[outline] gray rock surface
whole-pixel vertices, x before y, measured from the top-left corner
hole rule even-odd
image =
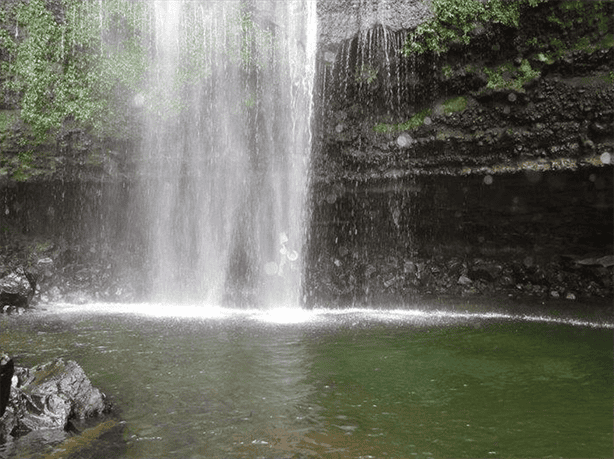
[[[412,29],[432,16],[430,8],[430,0],[343,0],[341,1],[318,1],[318,22],[319,40],[322,46],[326,46],[339,43],[352,38],[360,32],[371,28],[377,25],[381,25],[393,31]]]
[[[83,419],[102,414],[110,408],[103,393],[92,385],[82,368],[75,362],[57,359],[51,362],[28,369],[24,368],[15,368],[15,374],[12,379],[11,393],[6,411],[0,419],[0,442],[8,439],[9,435],[14,437],[23,435],[33,431],[49,429],[65,429],[70,419]]]
[[[6,306],[27,307],[35,293],[36,283],[33,275],[20,267],[0,279],[0,308]]]

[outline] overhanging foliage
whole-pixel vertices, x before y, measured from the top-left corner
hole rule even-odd
[[[112,134],[117,137],[128,135],[130,129],[125,106],[131,98],[126,98],[142,81],[145,75],[145,60],[147,56],[142,30],[144,25],[141,3],[124,0],[105,0],[104,3],[90,0],[9,0],[0,5],[0,41],[2,88],[5,106],[20,109],[21,120],[30,127],[37,143],[60,130],[65,122],[72,121],[79,127],[100,136]]]

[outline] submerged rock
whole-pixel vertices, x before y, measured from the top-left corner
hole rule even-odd
[[[102,392],[93,386],[81,367],[74,361],[65,361],[61,358],[29,369],[16,367],[12,381],[11,392],[5,414],[0,419],[0,441],[6,441],[9,436],[17,437],[35,431],[50,429],[66,429],[72,419],[84,419],[101,415],[109,410],[110,406]]]

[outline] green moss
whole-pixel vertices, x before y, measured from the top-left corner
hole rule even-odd
[[[442,67],[442,73],[445,79],[448,79],[452,77],[453,75],[453,71],[451,65],[447,64]]]
[[[611,48],[614,44],[614,39],[611,33],[612,24],[610,2],[602,1],[573,1],[551,2],[544,0],[519,0],[515,1],[495,0],[484,1],[478,0],[432,0],[433,18],[417,27],[409,37],[404,50],[405,54],[432,52],[439,54],[447,51],[451,43],[469,44],[475,29],[486,23],[497,23],[512,27],[519,27],[520,14],[523,9],[535,7],[541,3],[546,3],[547,20],[561,31],[554,34],[566,33],[570,30],[581,30],[586,31],[574,46],[555,38],[550,44],[555,50],[555,54],[558,58],[571,49],[583,50],[591,52],[598,48]],[[526,45],[531,48],[537,48],[541,51],[548,51],[546,43],[540,44],[537,37],[527,36]]]
[[[585,1],[573,0],[575,1],[567,1],[559,2],[551,7],[551,11],[547,19],[553,24],[563,29],[572,29],[578,26],[583,25],[591,27],[596,27],[601,33],[605,33],[608,29],[608,23],[609,21],[607,13],[604,11],[605,7],[604,2],[598,1],[587,2]]]
[[[377,69],[369,65],[365,64],[360,67],[360,68],[356,70],[355,79],[356,83],[365,83],[370,84],[374,82],[377,78],[378,73]]]
[[[591,46],[590,40],[586,37],[581,37],[576,44],[576,49],[578,49],[588,51]]]
[[[445,114],[450,114],[455,112],[459,112],[465,110],[467,106],[467,97],[460,96],[455,98],[447,100],[443,104]]]
[[[385,123],[378,123],[373,128],[375,132],[384,134],[387,133],[393,132],[395,128],[393,127],[396,125],[393,125]]]
[[[3,95],[20,108],[20,118],[29,128],[33,136],[30,140],[40,144],[59,132],[65,122],[70,120],[84,130],[95,131],[96,135],[121,135],[129,138],[132,131],[131,97],[124,97],[136,91],[145,80],[148,58],[144,37],[146,24],[144,17],[134,12],[144,10],[140,3],[123,0],[110,0],[103,2],[84,2],[79,0],[29,1],[2,2],[0,9],[0,46]],[[109,46],[105,37],[111,36],[122,44]]]
[[[399,126],[399,130],[411,130],[416,128],[424,124],[424,119],[431,113],[430,109],[425,109],[415,115],[407,121]]]
[[[18,118],[17,111],[13,110],[0,110],[0,132],[4,133],[13,127]]]
[[[402,123],[395,124],[381,123],[374,126],[374,131],[380,133],[389,133],[405,131],[410,131],[418,128],[423,125],[427,117],[432,115],[432,109],[425,109],[413,115],[409,120]],[[463,96],[445,100],[442,105],[444,114],[447,115],[465,110],[468,104],[467,98]]]
[[[589,54],[599,49],[609,49],[614,47],[614,36],[611,32],[612,21],[606,10],[606,2],[601,1],[587,2],[568,1],[551,4],[547,20],[562,30],[552,32],[549,38],[542,42],[536,37],[527,38],[526,44],[535,50],[534,59],[549,65],[566,56],[573,51],[581,51]],[[573,36],[579,37],[575,41],[560,39],[569,34],[568,30],[574,30]]]
[[[508,63],[497,67],[498,68],[492,69],[486,67],[483,69],[488,78],[487,88],[492,89],[502,89],[510,87],[510,80],[505,76],[510,74],[511,63]]]
[[[536,56],[537,60],[539,60],[539,61],[550,65],[551,64],[555,62],[555,59],[548,53],[538,53]]]
[[[499,66],[494,69],[484,68],[484,72],[488,77],[487,88],[497,90],[514,90],[520,92],[524,92],[524,85],[540,76],[541,72],[532,68],[528,60],[524,58],[517,70],[512,63],[506,63]],[[544,55],[543,59],[547,59]]]
[[[536,55],[537,59],[548,64],[552,64],[557,60],[562,58],[568,55],[570,51],[581,51],[590,54],[599,49],[608,49],[614,47],[614,34],[607,34],[598,38],[594,36],[582,36],[577,41],[570,43],[566,43],[557,37],[553,38],[546,44],[539,48],[544,49]],[[544,50],[549,48],[554,50],[550,52]]]
[[[470,43],[473,31],[484,23],[497,23],[512,27],[518,27],[521,9],[527,6],[534,7],[547,0],[517,0],[513,1],[497,0],[490,0],[486,2],[478,0],[432,0],[433,18],[418,26],[410,36],[404,50],[406,54],[416,53],[420,54],[428,51],[438,53],[446,52],[451,42],[458,42],[466,45]]]
[[[527,38],[526,45],[530,47],[535,47],[538,45],[538,41],[537,37],[533,37],[528,39]]]
[[[531,81],[541,76],[541,72],[538,70],[534,70],[527,59],[523,59],[519,67],[520,72],[519,81],[522,86]]]
[[[12,177],[15,181],[22,182],[24,182],[28,180],[32,175],[29,166],[21,165],[20,167],[13,172]]]
[[[604,49],[610,48],[614,47],[614,34],[611,33],[604,36],[600,43],[600,47]]]
[[[431,113],[431,109],[426,109],[419,112],[403,123],[396,124],[392,124],[380,123],[374,126],[374,131],[380,133],[389,133],[394,132],[407,131],[415,129],[423,125],[425,120]]]
[[[16,157],[12,161],[14,169],[11,175],[14,180],[19,181],[25,181],[29,179],[33,174],[32,168],[33,154],[32,150],[26,150],[18,153]]]

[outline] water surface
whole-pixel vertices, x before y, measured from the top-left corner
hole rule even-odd
[[[29,366],[58,357],[76,360],[119,409],[123,428],[100,439],[91,450],[84,450],[79,457],[162,458],[404,458],[455,457],[612,457],[613,331],[611,323],[506,314],[408,310],[234,310],[171,305],[115,305],[55,305],[46,310],[20,316],[0,316],[0,348],[11,352],[19,365]],[[54,457],[67,433],[32,442],[24,441],[0,447],[0,457]]]

